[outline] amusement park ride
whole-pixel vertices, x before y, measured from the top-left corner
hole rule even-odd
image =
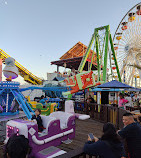
[[[106,82],[115,79],[121,82],[125,82],[131,85],[135,85],[136,86],[138,82],[140,87],[141,69],[141,64],[140,66],[141,58],[141,2],[131,9],[127,13],[121,21],[117,29],[113,41],[110,31],[109,25],[101,27],[95,29],[89,44],[86,52],[82,60],[78,69],[79,73],[73,76],[67,78],[62,82],[65,82],[67,86],[72,89],[63,93],[65,95],[70,95],[77,92]],[[29,139],[29,143],[33,150],[30,156],[35,156],[35,158],[45,158],[51,156],[57,156],[66,152],[54,147],[59,145],[63,142],[68,141],[68,142],[75,137],[75,118],[78,118],[82,120],[90,118],[88,115],[81,115],[74,112],[73,101],[66,101],[65,108],[65,112],[59,111],[51,113],[49,116],[42,116],[43,124],[45,128],[44,132],[38,134],[38,125],[34,122],[23,120],[12,120],[7,122],[6,131],[6,143],[10,137],[13,133],[17,135],[22,134]],[[32,74],[24,68],[12,58],[8,58],[9,56],[1,50],[1,54],[0,58],[4,59],[3,62],[5,62],[6,66],[3,71],[7,81],[0,82],[0,116],[19,114],[18,106],[22,108],[28,119],[31,119],[31,112],[34,113],[32,109],[25,98],[21,92],[19,88],[19,83],[10,81],[18,76],[18,70],[20,71],[20,75],[26,77],[27,74],[27,81],[33,84],[41,84],[43,81]],[[87,71],[83,71],[85,64],[91,49],[93,50],[93,53],[90,64]],[[93,71],[92,68],[93,61],[95,60],[95,51],[96,53],[96,66],[97,70]],[[135,78],[135,82],[132,80]]]
[[[118,75],[117,77],[120,82],[121,80],[121,79],[116,56],[113,43],[111,34],[110,33],[110,29],[109,25],[106,26],[100,27],[95,29],[85,54],[83,57],[83,58],[78,69],[79,73],[75,75],[65,79],[64,82],[66,82],[66,85],[70,87],[71,87],[72,90],[67,92],[62,93],[65,95],[67,95],[72,94],[84,89],[96,86],[106,82],[111,78],[109,77],[113,78],[114,76],[113,70],[114,72],[116,71]],[[85,64],[92,47],[93,47],[93,52],[91,60],[91,65],[90,63],[88,70],[90,71],[83,71]],[[98,70],[94,71],[91,70],[95,52],[96,52],[97,57],[96,61],[97,65],[96,64],[97,69]],[[109,51],[109,46],[110,44],[111,51]],[[111,65],[111,61],[113,58],[113,62]],[[110,65],[107,64],[110,63]]]
[[[115,33],[113,40],[110,32],[110,27],[106,26],[98,28],[96,28],[89,44],[86,52],[84,56],[78,69],[79,73],[71,77],[65,79],[66,85],[71,87],[72,91],[65,92],[62,94],[66,95],[78,92],[78,91],[101,84],[114,79],[132,86],[140,87],[141,81],[140,83],[141,77],[141,22],[141,2],[129,10],[126,14],[122,19]],[[93,47],[93,54],[91,59],[91,63],[89,66],[89,71],[82,72],[89,54]],[[94,53],[96,52],[97,71],[93,71],[91,70],[94,59]]]
[[[4,69],[3,68],[3,73],[6,78],[7,81],[1,81],[0,84],[0,116],[11,115],[15,115],[19,113],[19,106],[20,106],[28,118],[30,119],[32,116],[30,112],[31,112],[35,113],[33,111],[27,102],[25,98],[22,93],[21,93],[19,88],[20,84],[17,82],[13,82],[10,80],[17,78],[19,73],[17,67],[15,65],[15,60],[12,58],[10,57],[5,59],[5,63],[6,65]]]
[[[32,109],[23,95],[20,91],[19,88],[19,83],[15,82],[12,82],[12,79],[14,79],[18,77],[18,70],[14,63],[16,61],[12,58],[10,57],[5,59],[5,63],[6,65],[3,71],[7,81],[0,82],[0,116],[13,115],[18,114],[19,112],[19,106],[21,107],[29,120],[29,121],[20,119],[8,121],[6,127],[6,138],[5,143],[8,141],[9,137],[10,137],[14,134],[19,135],[23,135],[27,138],[28,138],[30,146],[32,147],[32,151],[29,157],[41,158],[52,157],[58,156],[58,155],[66,153],[66,152],[55,147],[59,145],[63,142],[68,143],[72,142],[71,141],[75,136],[75,118],[81,119],[82,120],[90,118],[90,116],[89,115],[77,114],[74,112],[73,102],[70,103],[68,102],[65,108],[65,112],[59,111],[55,112],[54,113],[52,109],[52,113],[48,116],[41,115],[42,120],[44,128],[45,128],[43,132],[38,132],[38,126],[36,122],[31,122],[30,120],[32,116],[31,115],[31,111],[34,115],[34,113]]]
[[[118,26],[114,35],[113,42],[110,32],[109,26],[99,27],[101,28],[96,28],[90,42],[86,52],[80,65],[78,70],[79,74],[70,78],[64,80],[68,86],[72,86],[72,91],[67,93],[75,93],[75,91],[81,90],[86,88],[100,84],[107,81],[111,80],[112,78],[126,83],[132,86],[140,87],[141,69],[140,71],[141,65],[140,66],[141,58],[141,26],[140,28],[141,20],[141,3],[138,4],[131,8],[125,15],[122,19]],[[26,81],[32,84],[37,85],[35,84],[41,85],[43,80],[34,75],[15,60],[15,64],[19,71],[19,73],[24,79]],[[97,71],[89,72],[82,72],[87,59],[92,47],[93,42],[94,43],[93,50],[93,55],[91,60],[91,64],[89,66],[89,71],[91,71],[92,65],[95,57],[97,64]],[[6,58],[11,57],[0,48],[0,58],[4,64]],[[96,52],[97,56],[96,58],[94,54]],[[110,43],[110,48],[108,47]]]
[[[15,60],[15,64],[18,69],[20,76],[24,78],[25,81],[34,85],[41,85],[42,83],[42,79],[41,79],[38,77],[34,75],[30,72],[24,67],[19,63],[16,61]],[[3,61],[1,62],[5,64],[5,59],[9,58],[10,56],[5,52],[1,49],[0,50],[0,59]]]
[[[122,19],[117,28],[113,38],[114,46],[120,73],[121,77],[121,81],[124,82],[129,85],[137,87],[141,87],[141,63],[141,1],[140,3],[131,8],[125,15]],[[115,76],[117,76],[117,73],[115,73]]]
[[[1,81],[0,84],[0,116],[10,115],[14,115],[19,114],[19,107],[21,107],[28,119],[31,119],[31,112],[34,113],[33,110],[37,109],[35,108],[40,108],[43,115],[48,115],[53,112],[60,108],[60,99],[58,98],[49,98],[48,102],[47,107],[44,107],[43,104],[39,103],[35,101],[30,101],[29,97],[25,98],[22,92],[27,90],[31,90],[31,92],[35,89],[41,90],[52,91],[60,91],[60,93],[64,90],[65,92],[65,88],[62,89],[60,86],[58,89],[55,87],[35,87],[35,86],[24,88],[19,88],[20,84],[21,83],[15,82],[14,82],[11,80],[17,78],[19,73],[18,69],[15,65],[15,60],[12,58],[10,57],[5,59],[5,63],[6,65],[4,69],[3,68],[3,73],[6,78],[7,81]]]
[[[78,69],[79,73],[71,77],[67,77],[64,81],[68,87],[72,89],[69,91],[65,91],[62,95],[67,95],[72,94],[87,88],[93,87],[102,83],[115,79],[128,84],[132,86],[140,86],[141,74],[141,26],[141,2],[128,11],[121,21],[117,29],[113,39],[110,33],[110,29],[109,25],[101,27],[95,29],[85,54],[84,55]],[[31,117],[30,112],[32,110],[20,91],[19,90],[19,83],[13,82],[9,82],[10,78],[8,77],[13,77],[13,78],[17,77],[17,73],[19,70],[19,74],[25,78],[27,82],[34,84],[42,84],[42,80],[35,76],[22,66],[16,61],[14,61],[16,66],[19,69],[14,68],[15,72],[11,74],[6,68],[10,62],[8,58],[10,56],[0,49],[0,57],[4,63],[8,63],[4,70],[4,74],[7,78],[7,82],[0,82],[0,95],[3,99],[0,100],[0,104],[5,106],[0,107],[1,112],[0,115],[4,114],[4,112],[8,112],[12,111],[12,107],[16,108],[16,104],[23,105],[23,110],[30,119]],[[88,71],[83,71],[84,66],[91,50],[93,53],[91,57],[91,63],[89,64]],[[96,66],[97,70],[92,71],[92,66],[94,59],[96,62]]]

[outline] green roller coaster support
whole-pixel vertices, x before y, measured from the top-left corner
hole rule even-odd
[[[95,30],[95,42],[96,48],[97,58],[97,62],[98,76],[98,81],[100,81],[100,75],[101,65],[99,63],[99,53],[98,40],[98,32],[99,31]]]
[[[86,52],[82,60],[78,69],[79,72],[82,72],[88,57],[89,53],[91,49],[92,43],[93,45],[94,38],[94,34],[93,34],[88,47]]]
[[[90,69],[88,70],[91,70],[93,63],[94,53],[94,49],[93,52],[91,60]],[[95,50],[95,47],[94,48]]]
[[[113,55],[115,63],[118,76],[120,82],[121,82],[121,78],[118,65],[116,57],[114,48],[113,43],[112,37],[110,33],[110,40],[111,48]]]
[[[109,35],[109,29],[110,31],[109,24],[106,28],[106,37],[105,50],[104,62],[103,73],[103,81],[106,82],[107,78],[107,63],[108,49]]]
[[[91,62],[89,66],[88,70],[91,70],[93,62],[94,54],[96,51],[97,58],[96,56],[97,62],[97,66],[98,81],[102,81],[101,80],[105,82],[107,81],[107,77],[108,71],[107,73],[108,58],[108,54],[111,58],[111,55],[109,49],[109,45],[110,43],[112,53],[114,60],[116,68],[119,81],[121,82],[121,78],[119,70],[117,61],[116,56],[114,49],[111,33],[110,35],[110,29],[109,25],[106,26],[100,27],[95,29],[94,32],[94,33],[91,38],[90,42],[86,51],[85,55],[84,55],[79,67],[78,70],[80,73],[82,72],[88,57],[91,50],[93,44],[94,44],[92,57],[91,58]],[[111,61],[109,58],[110,62],[109,61],[110,65],[111,70],[112,70]],[[103,71],[103,75],[102,73],[101,71]],[[113,71],[110,72],[114,73],[113,72]],[[100,76],[104,75],[103,76],[103,77]],[[100,33],[102,32],[103,34]]]

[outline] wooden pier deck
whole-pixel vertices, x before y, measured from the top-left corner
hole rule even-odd
[[[86,142],[88,138],[88,134],[91,133],[92,133],[97,137],[101,137],[102,133],[103,123],[101,123],[92,119],[87,119],[89,120],[76,120],[76,133],[75,138],[72,142],[72,143],[65,145],[67,144],[62,144],[59,146],[57,146],[61,149],[66,151],[67,152],[72,151],[70,150],[75,150],[75,149],[83,147],[85,142]]]

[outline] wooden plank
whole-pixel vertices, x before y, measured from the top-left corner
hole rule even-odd
[[[75,138],[72,142],[72,143],[65,145],[67,144],[62,144],[59,146],[58,146],[59,148],[68,152],[72,150],[74,150],[81,147],[82,149],[84,145],[87,140],[88,136],[89,133],[93,133],[96,137],[101,137],[102,133],[103,123],[101,123],[91,119],[88,120],[83,121],[79,120],[76,120],[76,133]]]

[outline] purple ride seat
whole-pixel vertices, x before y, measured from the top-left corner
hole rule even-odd
[[[42,131],[45,132],[47,135],[48,133],[48,129],[50,125],[51,122],[56,120],[58,120],[54,117],[49,116],[41,115],[41,120],[42,118],[43,127],[46,128]]]
[[[64,129],[68,127],[69,120],[72,116],[73,117],[75,116],[72,114],[60,111],[56,111],[58,112],[54,112],[49,115],[49,116],[54,117],[55,117],[55,118],[60,120],[60,125],[61,129]]]

